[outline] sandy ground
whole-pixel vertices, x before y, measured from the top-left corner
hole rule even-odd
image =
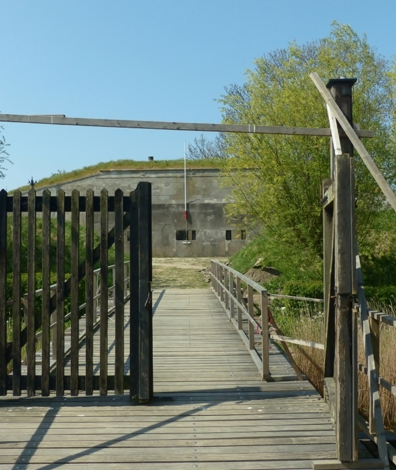
[[[153,258],[153,288],[162,288],[166,287],[183,288],[200,288],[209,287],[210,275],[210,264],[211,258]],[[223,262],[228,261],[227,257],[219,260]]]

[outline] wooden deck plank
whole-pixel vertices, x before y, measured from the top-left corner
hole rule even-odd
[[[334,430],[327,406],[308,382],[297,382],[293,369],[275,345],[270,346],[270,372],[290,379],[283,382],[264,382],[249,352],[210,289],[193,290],[167,290],[158,291],[153,297],[154,317],[154,400],[148,405],[131,406],[128,395],[89,396],[39,397],[6,397],[0,399],[0,419],[3,424],[0,434],[0,469],[38,470],[44,466],[46,470],[62,466],[71,470],[85,468],[162,470],[207,469],[310,469],[312,460],[335,459]],[[114,375],[114,321],[108,321],[109,360],[108,373]],[[93,337],[93,375],[99,375],[100,332]],[[85,372],[85,345],[79,350],[79,375]],[[129,372],[129,362],[125,360],[124,370]],[[69,373],[70,363],[65,363],[65,373]]]

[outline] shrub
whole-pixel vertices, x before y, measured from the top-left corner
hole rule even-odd
[[[7,301],[12,300],[13,296],[13,275],[8,273],[7,280],[7,288],[6,286]],[[28,292],[28,275],[25,273],[21,273],[21,294],[22,296]],[[82,304],[85,298],[85,278],[79,283],[79,304]],[[38,316],[41,313],[42,305],[42,297],[39,293],[35,298],[35,311]],[[42,285],[42,273],[36,273],[36,290],[41,289]],[[70,294],[65,300],[65,312],[68,313],[71,307],[71,299]],[[50,280],[50,284],[56,284],[56,274],[51,272]],[[10,319],[12,316],[12,305],[7,308],[7,319]],[[21,318],[24,314],[24,310],[22,305],[21,312]],[[71,274],[65,274],[65,279],[69,278]]]

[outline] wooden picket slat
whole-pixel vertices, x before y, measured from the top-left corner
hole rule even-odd
[[[108,380],[108,193],[106,189],[101,190],[101,208],[100,215],[101,219],[100,240],[100,257],[101,261],[100,268],[100,291],[101,295],[100,300],[100,395],[107,395],[108,387],[107,378]]]
[[[43,396],[48,396],[50,393],[49,385],[50,363],[50,284],[50,265],[51,223],[50,200],[50,192],[46,189],[43,193],[42,227],[42,334],[41,338],[42,344],[42,380],[41,387]]]
[[[138,230],[132,228],[139,226],[138,224],[137,195],[135,190],[130,193],[130,222],[131,226],[130,235],[130,242],[129,246],[130,250],[130,400],[134,402],[139,402],[139,382],[140,374],[139,351],[139,324],[140,320],[139,311],[139,257],[138,249],[139,241]]]
[[[0,395],[7,395],[7,375],[6,352],[7,341],[6,328],[6,306],[7,268],[7,217],[6,204],[7,192],[3,189],[0,193]]]
[[[70,372],[71,376],[71,396],[78,396],[78,378],[79,356],[79,282],[78,278],[79,260],[79,191],[73,189],[72,194],[72,207],[71,222],[72,220],[71,235],[71,349],[70,358],[71,368]]]
[[[115,352],[115,394],[124,394],[123,380],[124,374],[124,295],[123,291],[124,285],[124,243],[122,226],[123,210],[123,192],[118,189],[115,193],[115,284],[115,291],[114,295],[115,309],[115,325],[116,329]]]
[[[35,189],[30,189],[28,196],[28,239],[27,262],[28,289],[27,304],[27,314],[25,318],[27,325],[27,346],[26,350],[27,358],[27,390],[28,396],[33,396],[35,393],[35,347],[36,343],[35,336],[35,292],[36,288],[35,269],[36,228],[35,194]]]
[[[12,240],[14,249],[13,250],[13,312],[12,316],[13,320],[13,346],[12,350],[13,362],[13,396],[21,396],[21,349],[20,342],[21,332],[21,298],[22,294],[21,289],[21,192],[16,190],[13,194],[13,236]]]
[[[93,198],[93,190],[88,190],[86,194],[86,276],[86,395],[93,395],[93,339],[94,303],[93,299],[94,287],[93,285],[94,277],[93,273],[94,269],[93,242],[94,242],[94,221]]]
[[[64,208],[65,198],[65,194],[63,190],[59,190],[57,197],[57,267],[56,311],[56,330],[57,340],[56,363],[56,395],[61,397],[64,393],[64,308],[65,292],[64,288],[65,272],[65,212]]]

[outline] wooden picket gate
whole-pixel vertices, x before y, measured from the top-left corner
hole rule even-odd
[[[151,183],[140,183],[136,190],[126,195],[119,189],[110,197],[105,189],[97,196],[89,189],[83,197],[76,189],[67,197],[61,189],[55,197],[47,190],[39,197],[32,188],[26,197],[17,191],[10,197],[4,190],[0,192],[0,395],[6,395],[9,390],[17,397],[24,391],[31,397],[39,390],[44,397],[54,390],[57,396],[63,396],[67,390],[74,396],[83,390],[87,396],[97,391],[104,396],[109,391],[120,394],[129,389],[132,401],[149,401],[153,394],[151,276]],[[70,273],[66,274],[65,231],[67,217],[71,219]],[[111,349],[108,343],[109,313],[114,315],[115,337]],[[99,362],[94,365],[94,332],[99,328],[100,341]],[[130,254],[128,262],[124,258],[124,231],[130,230]],[[94,219],[95,213],[100,214],[100,234],[95,245]],[[129,359],[124,352],[124,338],[129,323],[130,336]],[[85,230],[85,255],[82,260],[79,253],[80,233]],[[114,371],[110,369],[108,353],[115,346]],[[109,250],[114,246],[115,264],[109,268]],[[70,347],[65,350],[65,329],[70,333]],[[114,226],[108,231],[110,212],[114,212]],[[65,353],[70,361],[70,373],[65,373]],[[80,227],[80,213],[85,213],[85,229]],[[41,290],[36,287],[37,273],[41,273]],[[27,278],[27,292],[23,292],[21,278]],[[124,315],[125,306],[129,300],[130,316]],[[79,302],[79,292],[83,291],[83,303]],[[81,351],[82,341],[86,350],[83,358]],[[56,227],[50,220],[55,213]],[[6,250],[12,244],[12,255]],[[26,266],[26,274],[22,272],[22,266]],[[66,312],[66,305],[70,305],[70,312]],[[99,374],[94,374],[94,368],[100,370]],[[39,348],[41,357],[37,360]],[[42,256],[37,259],[39,250]]]

